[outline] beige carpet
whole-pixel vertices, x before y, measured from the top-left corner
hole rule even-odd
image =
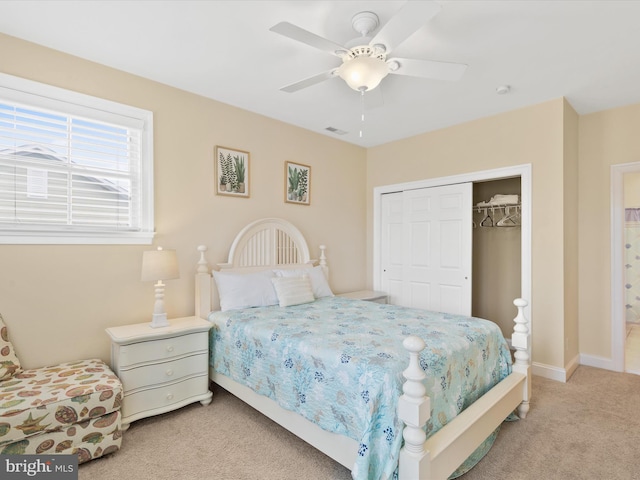
[[[461,480],[540,480],[545,479],[578,480],[640,480],[640,376],[612,372],[581,366],[566,385],[534,376],[532,406],[527,419],[504,424],[496,442],[486,457]],[[290,480],[350,480],[350,472],[224,391],[216,387],[212,404],[204,408],[198,403],[170,413],[134,422],[124,435],[122,449],[115,454],[80,465],[79,478],[89,480],[135,479]]]

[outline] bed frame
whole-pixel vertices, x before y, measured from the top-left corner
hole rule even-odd
[[[423,340],[414,336],[406,338],[403,344],[408,353],[408,367],[403,373],[405,380],[398,407],[399,416],[406,425],[403,431],[404,445],[400,451],[399,480],[431,479],[435,480],[448,478],[502,422],[516,408],[521,419],[528,413],[531,393],[531,377],[529,355],[529,323],[524,315],[525,299],[516,299],[513,303],[517,308],[512,343],[515,360],[511,374],[428,439],[423,428],[430,416],[430,400],[422,381],[426,376],[419,365],[419,353],[425,346]],[[300,268],[321,265],[328,279],[328,269],[324,246],[320,246],[319,260],[311,260],[306,241],[300,231],[288,221],[276,218],[265,218],[249,224],[236,236],[229,253],[228,262],[216,265],[218,269],[230,272],[250,272],[268,269]],[[249,388],[233,381],[210,368],[210,379],[299,437],[349,469],[354,465],[358,449],[358,443],[351,438],[328,432],[291,411],[283,409],[273,400],[255,393]],[[195,307],[196,315],[206,319],[210,312],[220,308],[210,268],[205,257],[207,246],[199,246],[200,258],[197,265]]]

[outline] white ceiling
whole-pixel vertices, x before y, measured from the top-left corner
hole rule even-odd
[[[469,66],[460,82],[445,82],[390,74],[382,81],[379,92],[366,93],[363,135],[360,139],[361,96],[337,77],[294,93],[284,93],[278,88],[338,66],[341,59],[269,31],[277,22],[287,21],[342,45],[357,36],[351,25],[351,16],[362,11],[374,11],[384,25],[406,2],[402,1],[60,1],[1,0],[0,5],[0,32],[59,50],[355,144],[368,147],[564,96],[580,115],[640,101],[640,1],[553,1],[549,0],[505,1],[439,1],[442,11],[392,52],[394,56],[464,63]],[[497,86],[511,85],[510,94],[496,95]],[[329,126],[349,132],[342,137],[324,130]]]

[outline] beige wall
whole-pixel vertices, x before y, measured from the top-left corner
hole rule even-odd
[[[611,292],[610,203],[610,169],[612,165],[640,162],[640,103],[583,116],[579,120],[580,133],[579,142],[579,275],[580,353],[611,359]]]
[[[178,249],[181,279],[167,282],[166,307],[170,317],[193,315],[194,275],[199,243],[209,246],[209,262],[224,262],[235,233],[248,222],[266,216],[282,217],[294,222],[306,237],[313,256],[319,255],[318,245],[326,243],[333,289],[337,292],[364,288],[366,270],[365,251],[357,246],[365,244],[365,193],[366,151],[361,148],[138,77],[0,34],[0,71],[10,74],[150,110],[154,113],[155,201],[156,245]],[[139,281],[142,252],[150,246],[36,246],[0,245],[0,310],[10,328],[10,335],[24,365],[29,367],[88,357],[109,358],[109,341],[104,329],[110,326],[148,321],[153,308],[153,285]],[[216,144],[250,151],[251,195],[249,199],[215,196],[214,191],[214,168],[213,151]],[[291,160],[312,166],[311,207],[284,203],[284,160]]]
[[[578,157],[579,117],[566,100],[563,103],[564,169],[563,173],[564,185],[563,183],[564,194],[562,208],[564,224],[563,232],[564,242],[564,367],[577,368],[579,349],[578,294],[579,279],[578,274],[578,253],[579,249],[578,232],[578,209],[579,205],[578,176]],[[559,204],[556,208],[560,208]]]
[[[368,277],[371,280],[373,188],[379,186],[524,164],[532,164],[532,299],[532,353],[534,362],[561,368],[565,367],[564,342],[564,217],[562,211],[564,199],[563,128],[565,104],[562,98],[534,106],[428,133],[369,149],[367,153],[367,209]]]

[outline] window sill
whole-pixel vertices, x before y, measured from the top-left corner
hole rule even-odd
[[[42,244],[71,244],[75,245],[84,244],[102,244],[123,245],[128,244],[151,245],[154,237],[154,232],[116,232],[112,233],[98,232],[53,232],[31,231],[5,231],[0,233],[0,244],[8,245],[9,244],[23,245]]]

